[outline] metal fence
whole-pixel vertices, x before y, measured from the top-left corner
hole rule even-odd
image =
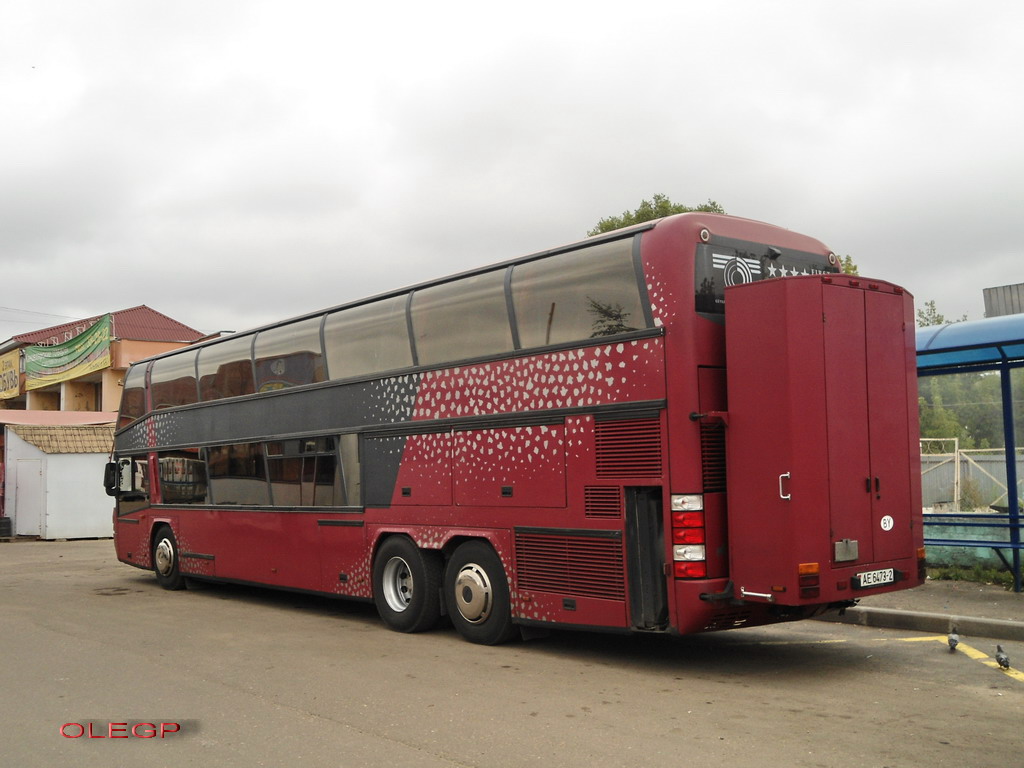
[[[1007,505],[1006,454],[1003,449],[985,449],[959,450],[956,440],[922,440],[922,503],[926,510],[957,512],[967,512]],[[1024,449],[1019,449],[1016,456],[1018,483],[1018,489],[1024,484]],[[952,447],[950,452],[932,452],[937,447],[943,448]]]
[[[976,565],[1004,567],[1015,572],[1015,590],[1020,591],[1020,574],[1005,553],[1022,550],[1020,515],[1009,509],[1008,497],[1006,452],[1001,449],[979,450],[960,450],[955,440],[922,440],[922,498],[925,514],[925,542],[928,547],[929,561],[934,564],[971,566]],[[1024,478],[1024,451],[1018,450],[1016,454],[1017,478]],[[1022,483],[1018,481],[1018,498],[1024,495]]]

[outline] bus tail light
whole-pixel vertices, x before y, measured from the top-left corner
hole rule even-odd
[[[698,511],[703,510],[703,494],[672,494],[671,499],[671,512],[692,511]]]
[[[671,495],[672,511],[673,575],[677,578],[707,578],[705,518],[703,508],[703,496],[699,494]]]
[[[705,544],[705,533],[703,528],[681,528],[673,530],[673,544]]]
[[[818,563],[803,563],[798,565],[798,581],[801,598],[816,598],[820,596],[820,567]]]
[[[674,576],[681,579],[694,578],[706,578],[707,572],[706,563],[702,561],[700,562],[674,562]]]

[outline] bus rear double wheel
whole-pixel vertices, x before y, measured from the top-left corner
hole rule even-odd
[[[456,629],[464,639],[478,644],[493,645],[508,641],[514,636],[516,629],[512,622],[508,580],[501,562],[493,548],[486,542],[474,540],[461,544],[454,552],[445,569],[444,590],[447,612]]]
[[[442,566],[440,553],[421,549],[406,535],[394,535],[387,538],[381,545],[374,560],[373,574],[374,602],[382,619],[388,627],[396,631],[408,633],[424,631],[433,628],[441,618],[440,589]]]
[[[439,552],[420,548],[406,535],[393,535],[384,540],[375,555],[373,570],[374,602],[384,623],[393,630],[408,633],[429,630],[437,624],[442,612],[442,582],[445,609],[454,626],[463,638],[471,642],[488,645],[498,644],[513,638],[516,629],[512,622],[507,575],[494,549],[486,542],[477,540],[465,542],[457,547],[445,566]]]

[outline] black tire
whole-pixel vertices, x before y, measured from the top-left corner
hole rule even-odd
[[[161,587],[168,590],[180,590],[185,588],[185,579],[179,569],[179,552],[176,540],[170,526],[162,525],[157,530],[153,538],[151,555],[154,572],[157,580]]]
[[[481,541],[470,541],[458,546],[448,564],[445,574],[445,596],[448,612],[454,626],[464,639],[478,644],[495,645],[508,641],[514,636],[516,629],[512,622],[508,582],[505,571],[498,556],[490,545]]]
[[[408,633],[425,631],[435,627],[440,618],[441,557],[439,553],[420,549],[409,537],[397,535],[384,540],[374,559],[373,576],[374,601],[379,614],[386,625],[396,631]]]

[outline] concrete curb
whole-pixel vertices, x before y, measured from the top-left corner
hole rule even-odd
[[[817,617],[821,620],[841,623],[924,632],[935,634],[947,634],[953,625],[957,627],[959,635],[967,641],[971,637],[982,637],[1000,640],[1024,642],[1024,622],[980,618],[976,617],[917,612],[892,609],[855,607],[846,609],[844,616],[832,613]]]

